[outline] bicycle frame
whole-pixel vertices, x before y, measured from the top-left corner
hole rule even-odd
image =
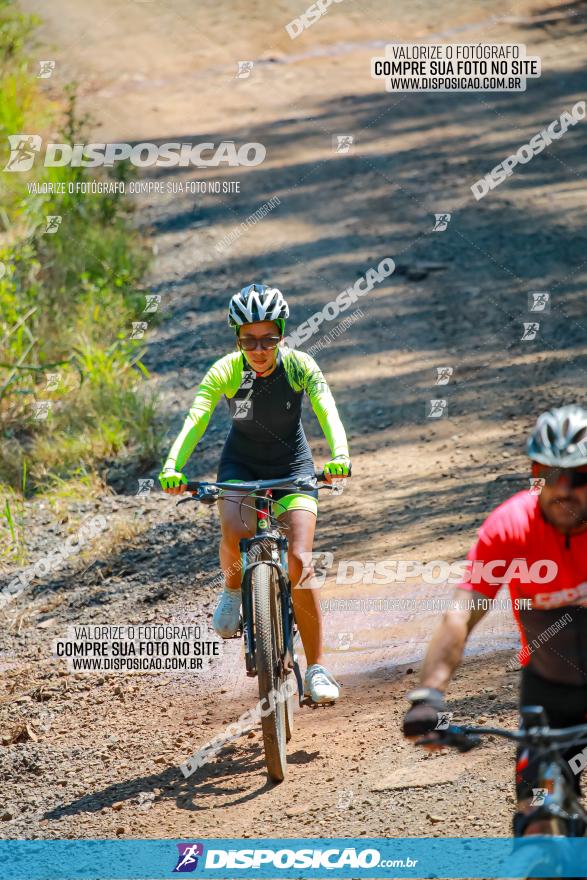
[[[279,502],[273,500],[271,494],[272,488],[289,488],[299,491],[309,488],[316,488],[316,481],[325,482],[324,471],[316,471],[313,477],[292,477],[261,481],[241,482],[237,484],[222,482],[211,483],[196,481],[187,481],[188,498],[177,501],[179,505],[190,499],[211,505],[219,501],[221,491],[239,490],[254,495],[257,520],[255,536],[239,540],[241,563],[242,622],[247,676],[257,676],[256,661],[256,649],[252,585],[252,573],[256,565],[260,563],[271,565],[275,569],[280,589],[282,626],[285,650],[279,661],[281,670],[293,670],[296,678],[300,706],[305,702],[303,681],[293,646],[295,631],[295,620],[287,560],[287,538],[274,527],[274,518],[272,514],[272,505]],[[261,548],[258,560],[251,560],[251,552],[257,546]],[[335,484],[317,487],[335,490]]]
[[[539,759],[539,787],[546,792],[543,802],[526,814],[516,814],[514,821],[514,837],[522,837],[529,824],[541,820],[563,823],[567,837],[584,837],[587,830],[587,815],[575,792],[569,769],[560,749],[587,741],[587,725],[578,725],[564,729],[553,729],[548,726],[542,707],[538,706],[522,707],[521,712],[524,724],[517,732],[498,728],[463,725],[451,725],[433,738],[422,737],[418,742],[424,744],[435,742],[452,746],[463,752],[479,745],[482,735],[493,735],[524,745],[536,751]]]
[[[255,496],[255,506],[257,517],[256,534],[251,538],[244,538],[239,541],[242,576],[241,586],[242,596],[243,634],[245,649],[245,660],[247,675],[253,678],[257,674],[255,657],[256,649],[252,595],[252,574],[255,566],[261,563],[270,565],[275,569],[279,582],[280,589],[282,624],[284,637],[285,653],[280,662],[284,669],[293,669],[296,676],[300,705],[303,697],[303,684],[298,664],[294,657],[293,642],[295,630],[295,619],[291,594],[291,586],[288,576],[287,553],[288,541],[277,529],[271,527],[271,489],[260,496]],[[260,548],[259,558],[251,561],[249,556],[256,546]]]
[[[583,837],[587,828],[587,815],[583,809],[574,790],[573,784],[564,758],[555,743],[538,747],[540,755],[538,787],[546,793],[543,802],[525,815],[516,815],[514,819],[514,835],[522,837],[526,829],[531,823],[541,820],[551,820],[563,822],[567,830],[566,837]]]
[[[521,708],[522,722],[522,729],[531,732],[534,728],[536,742],[533,747],[538,755],[538,788],[544,792],[544,800],[528,813],[524,815],[517,814],[514,819],[514,836],[522,836],[530,823],[542,820],[551,821],[555,830],[559,821],[567,831],[566,837],[583,836],[587,826],[584,821],[587,817],[580,804],[574,790],[573,781],[567,764],[557,743],[540,734],[540,729],[545,730],[548,726],[547,717],[540,706],[527,706]]]

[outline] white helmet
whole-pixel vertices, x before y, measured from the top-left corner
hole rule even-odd
[[[546,465],[568,468],[587,465],[587,410],[578,405],[567,405],[542,413],[538,419],[527,444],[527,452],[531,459]]]
[[[231,326],[236,329],[244,324],[262,321],[276,321],[279,325],[283,336],[285,324],[285,319],[289,317],[289,309],[285,299],[279,289],[254,283],[244,287],[230,299],[228,321]]]

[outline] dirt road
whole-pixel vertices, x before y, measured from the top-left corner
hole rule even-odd
[[[440,594],[446,587],[408,583],[336,585],[337,566],[347,560],[462,560],[480,523],[492,507],[527,484],[522,442],[536,414],[548,405],[583,398],[587,346],[582,289],[585,278],[585,202],[582,191],[583,133],[575,128],[478,203],[469,186],[580,98],[584,79],[584,3],[539,8],[529,3],[397,3],[341,3],[294,41],[283,26],[304,10],[296,3],[199,3],[196,15],[190,3],[106,2],[96,5],[58,0],[47,6],[27,0],[21,5],[44,15],[42,56],[57,58],[55,88],[72,75],[79,81],[84,108],[95,116],[93,140],[257,141],[267,146],[267,160],[258,168],[178,171],[144,175],[185,191],[136,197],[136,220],[156,251],[149,283],[167,320],[153,331],[146,361],[173,439],[205,367],[233,344],[225,319],[227,296],[246,279],[268,279],[288,293],[295,325],[308,317],[388,255],[397,271],[360,301],[361,315],[336,339],[323,332],[317,358],[329,380],[350,439],[354,477],[345,495],[321,503],[316,549],[334,554],[323,589],[329,666],[341,678],[344,696],[335,708],[299,711],[285,785],[266,785],[259,734],[242,738],[187,781],[177,766],[256,701],[255,682],[245,678],[238,642],[225,643],[222,658],[195,675],[75,676],[50,658],[52,640],[71,624],[203,623],[211,617],[217,573],[215,512],[186,510],[156,492],[136,497],[136,478],[154,478],[158,469],[122,481],[113,467],[109,478],[119,494],[105,495],[97,507],[109,523],[97,562],[38,584],[4,611],[2,630],[0,833],[4,837],[325,836],[509,835],[513,798],[510,750],[495,741],[467,756],[421,754],[398,736],[398,723],[436,616],[433,612],[377,610],[377,600]],[[542,76],[520,94],[389,94],[368,74],[372,51],[390,41],[432,39],[522,43],[542,59]],[[509,615],[492,613],[480,629],[449,693],[451,710],[462,720],[515,723],[517,673],[505,670],[518,641]],[[221,404],[190,465],[193,475],[212,477],[229,421]],[[29,505],[32,545],[38,556],[65,535],[69,526],[37,503]],[[534,340],[522,340],[530,291],[552,293],[552,307]],[[187,183],[240,182],[240,192],[186,194]],[[328,599],[374,599],[369,612],[328,610]],[[328,452],[312,414],[304,418],[317,464]],[[240,224],[276,195],[280,202],[263,220],[242,230]],[[446,418],[430,419],[430,400],[447,400]],[[333,136],[353,135],[350,152],[335,152]],[[447,230],[433,233],[436,213],[452,214]],[[236,78],[238,61],[255,61],[249,78]],[[441,367],[453,368],[448,385],[435,384]],[[73,521],[95,510],[78,506],[68,512]]]

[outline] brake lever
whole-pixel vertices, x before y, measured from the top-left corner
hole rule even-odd
[[[186,493],[186,497],[181,498],[176,502],[176,506],[186,503],[191,502],[189,501],[199,502],[200,500],[198,496],[191,493]]]

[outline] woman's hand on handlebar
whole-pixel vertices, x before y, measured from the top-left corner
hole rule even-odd
[[[351,460],[346,456],[336,456],[324,465],[324,480],[329,483],[334,479],[346,478],[351,476]]]
[[[175,495],[182,494],[186,489],[188,481],[185,475],[178,471],[171,469],[164,469],[159,475],[159,482],[164,492],[171,495]]]

